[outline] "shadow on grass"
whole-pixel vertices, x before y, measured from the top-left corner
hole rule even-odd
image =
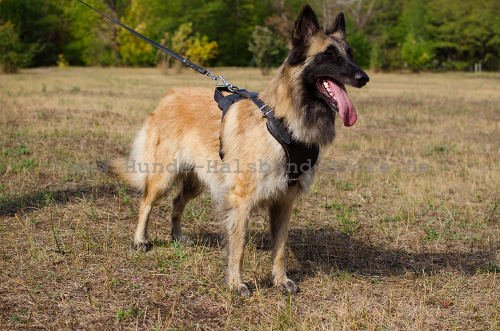
[[[400,249],[385,248],[380,245],[364,240],[360,240],[344,234],[332,228],[323,228],[312,231],[299,229],[293,229],[290,234],[290,247],[302,267],[297,272],[299,278],[312,275],[319,271],[328,272],[347,272],[367,276],[386,276],[401,275],[409,272],[417,274],[433,274],[443,270],[456,271],[469,275],[484,271],[490,264],[495,262],[495,255],[493,251],[458,251],[454,250],[443,252],[410,252]]]
[[[463,274],[470,275],[487,271],[490,266],[495,264],[495,253],[491,251],[469,251],[426,252],[418,253],[397,249],[385,248],[377,244],[349,236],[329,227],[311,230],[305,229],[291,229],[288,246],[300,265],[298,269],[290,268],[289,275],[295,280],[300,281],[321,272],[328,273],[341,273],[346,272],[359,275],[372,277],[395,276],[410,273],[418,275],[425,275],[434,274],[441,271],[455,271]],[[197,233],[197,245],[212,247],[221,247],[223,239],[220,234],[209,232]],[[254,241],[258,249],[271,250],[271,241],[266,233],[254,232],[249,234]]]
[[[51,204],[62,205],[83,197],[88,200],[93,199],[99,199],[120,194],[134,194],[135,191],[131,189],[119,186],[102,185],[102,186],[82,187],[52,191],[41,191],[33,193],[33,194],[10,198],[8,197],[3,197],[0,201],[0,216],[13,216],[19,213],[28,212],[31,210],[43,208]]]

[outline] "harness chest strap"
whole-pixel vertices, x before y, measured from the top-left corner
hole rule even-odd
[[[284,149],[286,157],[286,162],[285,167],[288,179],[288,186],[296,185],[300,176],[311,168],[316,164],[319,153],[319,146],[315,144],[308,145],[294,139],[289,130],[281,119],[274,116],[274,111],[259,98],[257,92],[251,92],[241,89],[230,91],[225,87],[217,87],[214,94],[214,98],[222,112],[222,121],[230,108],[233,104],[244,99],[250,99],[259,109],[266,120],[266,125],[269,132],[280,144]],[[219,154],[222,161],[224,157],[222,141],[220,139]],[[226,97],[222,92],[230,92]]]

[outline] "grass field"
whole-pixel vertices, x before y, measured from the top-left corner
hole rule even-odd
[[[192,202],[187,209],[183,228],[196,244],[188,248],[169,241],[171,197],[164,199],[153,212],[151,226],[154,248],[146,254],[129,249],[136,220],[138,194],[109,176],[99,173],[94,163],[127,153],[135,132],[169,86],[212,86],[193,72],[165,76],[155,69],[49,69],[27,70],[18,75],[0,77],[0,329],[22,328],[59,329],[147,328],[316,330],[323,329],[445,329],[500,330],[499,244],[500,158],[500,74],[372,74],[370,83],[363,90],[349,90],[360,116],[354,128],[338,127],[336,140],[326,153],[311,192],[301,198],[293,214],[289,245],[289,275],[303,290],[295,297],[287,297],[271,286],[269,239],[265,217],[252,218],[250,239],[245,256],[244,278],[254,290],[251,298],[241,298],[230,293],[225,286],[220,230],[207,194]],[[238,84],[257,91],[267,82],[255,69],[216,69]]]

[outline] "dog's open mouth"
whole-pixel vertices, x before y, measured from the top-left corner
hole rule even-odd
[[[335,82],[328,78],[323,77],[317,80],[318,89],[323,96],[329,101],[333,109],[339,112],[341,118],[345,126],[353,126],[357,119],[357,115],[355,107],[351,101],[348,96],[344,85],[340,83]]]

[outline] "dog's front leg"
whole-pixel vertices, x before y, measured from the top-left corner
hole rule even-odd
[[[297,293],[299,290],[298,286],[291,280],[287,277],[286,270],[286,243],[288,238],[288,234],[290,219],[297,191],[297,187],[291,187],[284,198],[271,205],[270,210],[271,233],[273,238],[272,269],[273,281],[275,285],[285,292],[293,294]]]
[[[241,272],[246,239],[246,233],[248,224],[249,210],[244,205],[241,204],[228,210],[226,218],[227,246],[227,258],[228,268],[227,281],[230,289],[236,291],[241,295],[246,296],[250,296],[250,292],[248,288],[242,281]]]

